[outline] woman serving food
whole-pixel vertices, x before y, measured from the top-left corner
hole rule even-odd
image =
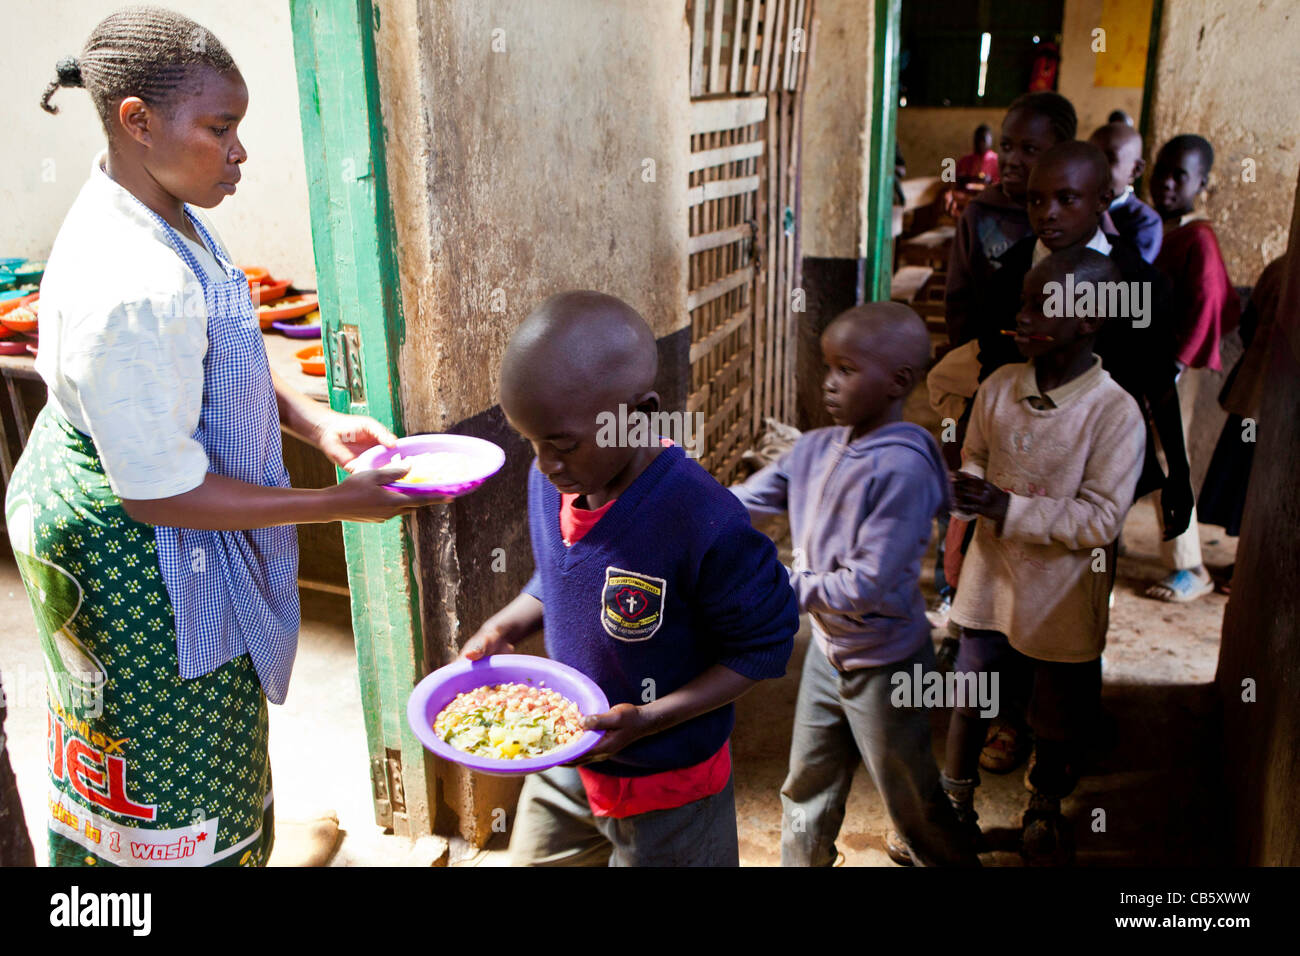
[[[225,47],[209,31],[183,16],[152,7],[112,14],[94,29],[79,58],[62,60],[41,104],[46,110],[59,87],[85,87],[97,108],[108,142],[58,233],[41,288],[41,348],[36,365],[50,392],[6,494],[8,529],[42,640],[49,681],[50,865],[265,864],[274,838],[266,701],[285,701],[299,630],[296,523],[384,520],[436,501],[383,488],[406,473],[402,467],[357,473],[330,489],[293,489],[282,461],[281,425],[346,470],[363,449],[397,440],[374,419],[331,412],[291,388],[270,370],[245,276],[194,207],[213,208],[236,190],[247,155],[236,133],[248,105],[247,87]]]

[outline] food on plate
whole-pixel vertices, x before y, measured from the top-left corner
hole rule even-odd
[[[409,455],[395,454],[385,467],[405,466],[409,469],[405,476],[394,483],[400,484],[420,484],[448,486],[476,480],[482,476],[482,464],[474,459],[458,452],[435,451]]]
[[[38,326],[38,315],[32,305],[19,307],[9,311],[0,319],[1,323],[12,331],[25,333],[35,330]]]
[[[543,755],[576,739],[584,732],[581,724],[582,716],[574,702],[551,689],[518,683],[503,683],[482,686],[460,694],[438,713],[433,725],[434,732],[448,744],[469,754],[499,759],[520,759]]]
[[[326,375],[326,365],[322,345],[318,344],[296,351],[295,356],[299,363],[304,374],[322,376]]]

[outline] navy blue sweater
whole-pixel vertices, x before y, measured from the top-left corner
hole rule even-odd
[[[674,692],[717,663],[755,680],[783,676],[799,620],[796,598],[770,539],[754,529],[741,503],[677,446],[664,449],[585,536],[568,548],[563,543],[559,523],[560,492],[533,466],[528,474],[529,523],[536,570],[525,589],[544,603],[545,638],[547,655],[590,676],[604,691],[612,705],[625,702],[639,705]],[[728,739],[734,724],[734,707],[730,704],[640,740],[592,768],[616,776],[639,776],[691,766],[711,757]]]

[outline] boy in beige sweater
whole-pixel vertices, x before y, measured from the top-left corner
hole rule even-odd
[[[963,449],[963,467],[954,477],[954,514],[979,517],[951,616],[964,629],[955,670],[960,673],[999,672],[1003,692],[1017,681],[1029,689],[1028,723],[1036,738],[1036,755],[1026,780],[1032,796],[1023,820],[1022,853],[1029,862],[1064,863],[1073,859],[1072,841],[1059,806],[1077,783],[1081,747],[1100,707],[1100,656],[1105,641],[1115,542],[1133,497],[1145,450],[1145,423],[1135,401],[1105,372],[1092,344],[1103,321],[1130,321],[1126,316],[1104,316],[1106,298],[1098,284],[1121,281],[1112,260],[1090,249],[1069,249],[1050,255],[1027,274],[1014,338],[1027,363],[1004,366],[988,377],[977,392]],[[956,708],[949,727],[943,785],[964,823],[975,829],[973,798],[986,724],[974,708]],[[1094,295],[1080,296],[1089,284]]]

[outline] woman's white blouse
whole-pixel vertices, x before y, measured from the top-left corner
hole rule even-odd
[[[201,485],[209,468],[204,448],[194,438],[203,399],[203,363],[207,347],[207,310],[200,282],[169,244],[163,231],[141,203],[104,173],[102,153],[58,232],[41,285],[39,352],[35,367],[49,387],[49,401],[75,428],[93,438],[111,488],[120,498],[157,499],[184,493]],[[204,249],[197,261],[219,281],[224,277],[214,257]]]

